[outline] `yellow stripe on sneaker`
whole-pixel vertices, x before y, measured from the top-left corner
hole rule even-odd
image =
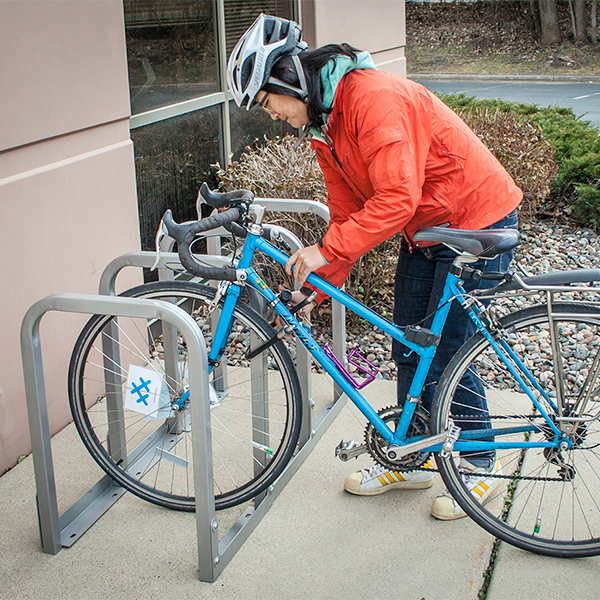
[[[405,478],[398,472],[394,472],[394,474],[399,482],[405,481]]]
[[[378,479],[383,486],[389,485],[386,479],[382,476],[380,475],[379,474]]]
[[[476,486],[473,490],[473,492],[474,492],[481,497],[484,493],[484,490],[481,490],[477,487]]]
[[[489,486],[483,481],[482,480],[479,484],[486,492],[489,488]]]
[[[394,483],[395,481],[390,472],[388,472],[384,474],[387,479],[388,479],[389,483]]]

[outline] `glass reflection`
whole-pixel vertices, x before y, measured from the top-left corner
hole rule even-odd
[[[142,249],[154,250],[154,238],[161,218],[167,208],[171,208],[177,221],[196,219],[195,201],[202,182],[207,181],[211,187],[215,186],[213,165],[219,161],[220,149],[219,143],[220,111],[218,107],[212,107],[132,130],[131,135],[134,144]]]
[[[292,0],[224,0],[227,57],[230,54],[238,40],[241,36],[261,13],[277,16],[288,19],[292,19]]]
[[[217,67],[214,18],[214,2],[210,0],[124,0],[124,7],[132,115],[209,94],[218,91],[218,71]]]

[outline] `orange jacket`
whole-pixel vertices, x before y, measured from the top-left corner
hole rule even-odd
[[[353,70],[343,77],[336,90],[333,108],[324,130],[324,140],[313,137],[312,144],[323,172],[327,188],[330,213],[329,228],[320,245],[323,256],[330,263],[316,272],[337,287],[343,285],[356,259],[401,230],[412,247],[412,235],[423,226],[447,224],[452,228],[479,229],[490,226],[511,212],[522,201],[522,192],[499,162],[458,116],[440,100],[419,84],[379,70]]]

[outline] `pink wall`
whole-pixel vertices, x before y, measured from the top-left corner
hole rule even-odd
[[[346,42],[356,47],[370,52],[378,68],[404,76],[406,75],[406,61],[404,56],[405,36],[405,0],[302,0],[303,31],[306,39],[311,47],[317,47],[325,44]]]
[[[129,135],[129,101],[122,0],[43,0],[0,1],[0,353],[0,474],[15,463],[20,455],[30,452],[19,339],[22,316],[35,301],[55,292],[97,293],[100,275],[109,261],[121,254],[139,249],[139,239],[133,150]],[[54,433],[70,420],[66,392],[67,365],[72,345],[85,317],[51,312],[42,319],[41,337],[51,428]],[[125,288],[139,281],[139,272],[124,273],[122,284]]]

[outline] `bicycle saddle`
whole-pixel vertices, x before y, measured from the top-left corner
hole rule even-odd
[[[459,251],[484,259],[490,259],[502,253],[512,250],[520,241],[520,233],[514,229],[498,229],[472,230],[450,229],[445,227],[434,226],[421,228],[413,236],[413,241],[439,242]]]

